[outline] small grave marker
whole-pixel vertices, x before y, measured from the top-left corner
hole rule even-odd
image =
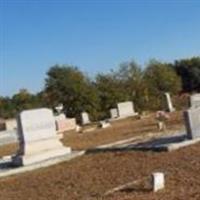
[[[152,176],[152,188],[154,192],[156,192],[162,189],[164,189],[165,185],[164,174],[159,172],[155,173],[153,173]]]

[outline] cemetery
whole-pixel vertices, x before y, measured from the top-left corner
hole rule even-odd
[[[184,112],[178,111],[170,113],[170,117],[165,124],[167,128],[164,132],[159,130],[155,118],[155,113],[151,113],[144,118],[135,118],[134,116],[112,121],[111,120],[108,127],[94,129],[90,132],[79,133],[74,130],[65,133],[61,138],[56,135],[56,121],[58,117],[54,118],[50,109],[39,109],[22,112],[17,119],[17,123],[19,127],[19,142],[13,142],[6,144],[0,146],[0,155],[2,159],[1,163],[0,176],[4,174],[0,179],[1,199],[27,199],[30,197],[34,199],[122,199],[126,198],[133,199],[151,199],[158,198],[167,199],[174,198],[182,192],[182,197],[190,199],[191,196],[199,197],[199,170],[200,166],[199,153],[199,122],[189,123],[199,117],[192,118],[191,112],[198,112],[198,108],[192,108]],[[164,151],[158,151],[153,148],[144,150],[140,148],[138,149],[133,147],[155,141],[160,144],[163,137],[170,137],[172,143],[177,143],[176,138],[180,133],[189,132],[179,143],[187,141],[198,141],[193,144],[186,145],[186,147],[178,150],[173,149],[171,153]],[[10,159],[9,155],[13,155],[17,152],[16,156],[11,158],[18,167],[3,164],[3,159],[8,160]],[[187,190],[189,181],[196,183],[190,190]],[[43,117],[38,120],[37,116],[38,112]],[[173,193],[173,187],[176,187],[177,193]],[[108,122],[101,121],[102,126]],[[150,184],[162,184],[153,186]],[[38,134],[38,130],[40,133],[42,129],[42,134]]]
[[[153,0],[130,1],[116,0],[105,1],[99,0],[30,0],[0,0],[0,142],[0,200],[200,200],[200,50],[200,1],[194,0],[157,1]]]

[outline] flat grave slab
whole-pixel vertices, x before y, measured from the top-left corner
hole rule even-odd
[[[7,156],[0,159],[0,178],[3,177],[12,176],[10,175],[15,175],[26,172],[31,171],[42,168],[47,167],[63,162],[69,161],[77,157],[81,156],[86,152],[84,151],[73,151],[72,153],[67,155],[55,157],[56,158],[47,159],[41,162],[36,163],[26,166],[17,167],[13,166],[11,156]]]

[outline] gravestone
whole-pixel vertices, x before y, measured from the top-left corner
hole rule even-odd
[[[156,192],[162,189],[164,189],[165,185],[165,183],[164,174],[160,172],[155,172],[157,173],[153,173],[152,176],[152,188],[154,192]]]
[[[112,108],[111,110],[110,108],[110,115],[111,119],[118,118],[118,110],[116,108]]]
[[[82,112],[81,114],[82,124],[85,125],[91,123],[89,118],[89,114],[86,112]]]
[[[188,109],[188,110],[184,112],[185,123],[187,132],[187,137],[190,139],[200,138],[200,107],[199,107],[194,109],[195,108]]]
[[[193,109],[194,108],[200,107],[200,93],[192,95],[190,97],[190,105]]]
[[[165,93],[167,104],[167,108],[169,112],[171,112],[175,111],[175,108],[173,106],[170,95],[169,93]]]
[[[122,102],[117,104],[119,117],[122,118],[133,116],[134,116],[138,114],[134,111],[134,107],[133,102],[129,101],[125,101],[127,102]]]
[[[59,142],[58,136],[56,132],[55,119],[52,110],[45,108],[40,108],[42,109],[37,109],[22,111],[19,115],[17,119],[18,125],[18,132],[20,147],[17,155],[12,158],[13,164],[18,166],[21,165],[28,165],[36,163],[53,158],[66,155],[70,153],[71,149],[68,147],[64,147],[60,141]]]
[[[68,131],[77,129],[76,128],[76,119],[74,118],[64,118],[66,119],[62,119],[56,120],[56,126],[58,133],[62,133]]]
[[[10,131],[11,130],[15,130],[17,127],[17,123],[16,119],[7,119],[5,122],[6,130]]]

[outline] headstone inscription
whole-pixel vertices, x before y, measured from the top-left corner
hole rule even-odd
[[[200,107],[199,107],[194,109],[195,108],[188,109],[188,110],[184,112],[185,123],[187,132],[187,137],[190,139],[200,138]]]
[[[125,102],[122,102],[117,104],[119,117],[122,118],[132,116],[134,116],[138,114],[134,111],[134,107],[133,102],[129,101]]]
[[[55,118],[54,118],[52,110],[45,108],[37,109],[22,111],[19,115],[17,120],[18,122],[18,132],[20,147],[17,155],[13,157],[13,165],[27,165],[39,162],[56,157],[61,156],[67,155],[71,152],[71,148],[63,146],[58,137],[56,133]]]
[[[194,108],[200,107],[200,93],[192,95],[190,97],[190,105],[193,109]]]

